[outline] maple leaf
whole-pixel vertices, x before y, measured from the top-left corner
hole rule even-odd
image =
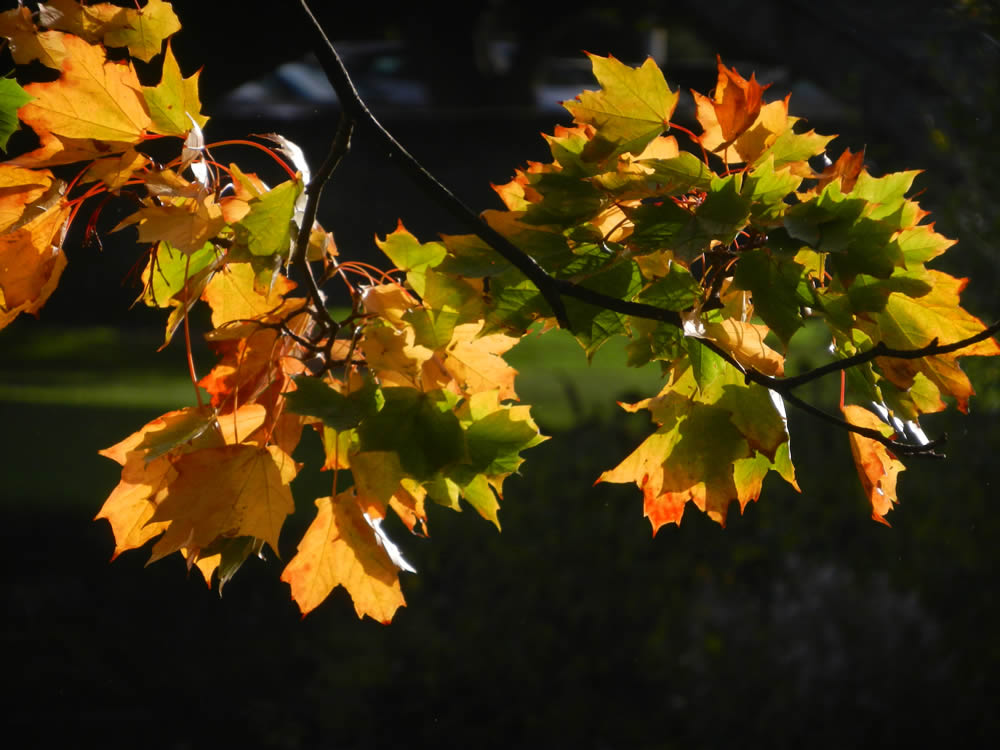
[[[8,164],[0,164],[0,233],[14,226],[20,221],[27,208],[43,198],[53,185],[53,175],[47,170],[31,170]],[[61,182],[56,185],[61,189]]]
[[[784,358],[763,341],[769,332],[768,326],[749,323],[729,318],[717,323],[711,322],[705,324],[705,335],[732,353],[741,364],[768,375],[783,375]]]
[[[277,446],[258,447],[243,444],[197,450],[180,456],[172,464],[178,475],[164,490],[150,521],[170,523],[153,549],[150,563],[183,548],[198,552],[208,547],[219,537],[251,536],[262,539],[277,553],[279,533],[284,520],[295,508],[288,484],[298,471],[295,462]]]
[[[722,63],[721,58],[717,57],[718,79],[714,94],[714,113],[725,143],[731,143],[751,126],[758,117],[762,104],[762,95],[768,86],[761,86],[756,82],[754,73],[748,81],[738,74],[735,69],[726,68]]]
[[[148,157],[137,152],[132,148],[128,148],[123,153],[110,157],[95,160],[87,170],[81,183],[99,180],[105,184],[111,192],[116,193],[131,179],[136,172],[144,168],[150,161]]]
[[[187,78],[183,78],[169,42],[164,57],[161,82],[153,87],[142,86],[141,89],[151,117],[150,131],[165,135],[185,136],[192,126],[192,120],[200,127],[204,127],[209,119],[201,114],[201,104],[198,91],[198,81],[200,70]]]
[[[820,191],[828,184],[833,181],[839,179],[841,183],[841,192],[850,193],[853,189],[864,166],[865,151],[862,149],[856,153],[852,153],[849,149],[845,149],[835,162],[823,170],[819,177],[815,190]]]
[[[6,150],[9,138],[19,127],[17,112],[19,108],[31,100],[31,96],[26,93],[15,80],[8,78],[0,78],[0,149]]]
[[[861,321],[858,327],[870,333],[875,340],[897,349],[919,349],[936,340],[943,345],[979,334],[985,327],[981,321],[964,310],[959,303],[960,294],[968,280],[955,278],[939,271],[926,270],[924,280],[931,290],[918,298],[897,292],[890,293],[883,310],[870,315],[874,325]],[[957,352],[914,360],[896,360],[880,358],[877,363],[888,379],[904,391],[911,386],[916,373],[923,373],[941,392],[955,397],[959,410],[967,412],[969,398],[974,392],[972,385],[957,363],[960,356],[994,356],[1000,354],[1000,347],[992,337]]]
[[[611,56],[604,57],[589,55],[595,77],[602,88],[599,92],[585,91],[572,100],[562,103],[577,123],[593,125],[596,134],[583,151],[583,157],[595,162],[623,152],[641,153],[651,141],[667,129],[679,96],[669,89],[658,66],[650,57],[639,68],[631,68]]]
[[[37,313],[55,289],[66,264],[66,256],[61,248],[71,210],[70,203],[58,196],[55,204],[25,223],[0,235],[0,328],[4,327],[21,312]]]
[[[147,198],[147,205],[120,222],[112,231],[118,231],[133,224],[137,226],[139,243],[167,242],[176,249],[189,253],[199,250],[210,240],[217,236],[226,224],[220,207],[210,192],[194,198],[184,198],[164,199],[161,203]]]
[[[44,131],[39,133],[40,147],[9,160],[7,164],[31,167],[55,166],[83,161],[91,161],[126,151],[132,147],[132,143],[106,141],[100,141],[89,138],[71,138]]]
[[[304,187],[302,181],[297,179],[284,182],[259,196],[248,200],[248,211],[235,226],[238,241],[248,249],[251,254],[256,256],[287,255],[297,234],[297,228],[293,222],[296,209],[296,202]]]
[[[115,47],[127,46],[131,55],[146,62],[160,53],[164,40],[180,30],[181,24],[170,4],[161,0],[148,0],[145,6],[140,9],[126,9],[120,24],[106,30],[103,34],[104,43],[108,46]]]
[[[206,286],[203,297],[212,309],[212,325],[217,329],[231,322],[263,318],[274,314],[285,302],[284,296],[296,287],[295,283],[283,276],[276,276],[274,284],[267,292],[262,293],[253,289],[254,270],[249,263],[228,263]]]
[[[886,446],[876,440],[851,432],[849,436],[851,450],[861,483],[873,509],[873,519],[887,525],[885,515],[897,502],[897,475],[906,468]],[[846,405],[842,410],[846,420],[854,425],[877,430],[887,436],[893,435],[893,430],[874,414],[860,406]]]
[[[762,387],[748,387],[736,369],[722,363],[725,369],[706,385],[700,385],[693,367],[676,374],[657,397],[633,404],[620,404],[628,411],[648,409],[659,428],[615,468],[601,474],[597,482],[636,483],[644,495],[644,515],[650,519],[654,535],[666,522],[679,524],[687,502],[692,501],[715,521],[724,524],[729,503],[737,499],[741,508],[759,496],[763,475],[773,470],[797,488],[789,457],[786,426]]]
[[[137,548],[164,531],[169,526],[167,522],[150,522],[156,507],[156,500],[177,475],[166,454],[204,434],[212,424],[210,412],[188,408],[163,414],[115,445],[100,451],[100,454],[115,461],[123,467],[121,480],[108,498],[95,518],[109,520],[116,544],[112,560],[124,551]]]
[[[380,543],[372,524],[364,518],[353,488],[334,496],[316,499],[317,514],[299,544],[297,554],[287,565],[280,578],[290,585],[292,597],[304,616],[321,604],[337,586],[342,585],[350,595],[359,618],[368,616],[384,624],[389,623],[398,608],[405,605],[398,579],[398,568]]]
[[[146,129],[151,123],[136,74],[131,64],[108,62],[103,47],[91,45],[75,36],[66,36],[63,41],[66,51],[60,78],[54,82],[28,84],[25,89],[34,99],[19,110],[20,119],[40,134],[47,133],[68,138],[129,143],[136,143],[142,140]]]
[[[109,47],[128,47],[131,55],[147,63],[160,52],[163,40],[182,28],[170,4],[161,0],[149,0],[142,9],[123,8],[106,2],[82,5],[75,0],[49,0],[39,6],[40,21],[43,26],[69,32],[92,43],[102,42]]]
[[[762,104],[762,94],[766,87],[761,87],[752,76],[748,82],[734,69],[727,68],[718,58],[718,80],[713,99],[692,90],[696,106],[696,116],[704,131],[699,140],[706,150],[719,156],[726,163],[753,162],[789,127],[786,100]]]
[[[0,36],[8,38],[11,53],[15,63],[22,65],[38,60],[47,67],[59,70],[66,53],[62,41],[64,35],[57,31],[40,32],[33,22],[30,10],[24,6],[20,7],[0,13]]]
[[[513,384],[517,373],[501,356],[518,343],[518,339],[502,333],[479,335],[484,324],[480,322],[455,326],[453,337],[447,346],[443,365],[444,369],[453,380],[458,391],[469,394],[499,389],[501,399],[518,399]]]

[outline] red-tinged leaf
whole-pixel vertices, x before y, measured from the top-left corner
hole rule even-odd
[[[707,151],[717,154],[725,163],[754,162],[790,125],[787,113],[787,100],[762,104],[761,95],[766,87],[761,87],[752,76],[748,82],[733,69],[727,68],[718,60],[718,81],[713,99],[693,91],[696,107],[696,116],[704,131],[700,138],[701,144]]]
[[[63,41],[66,51],[60,78],[55,82],[30,84],[24,89],[35,98],[19,110],[19,117],[40,135],[47,132],[69,138],[132,143],[140,142],[151,123],[134,69],[130,64],[107,62],[103,48],[91,45],[75,36],[66,36]]]
[[[379,542],[373,527],[365,518],[352,488],[332,498],[327,497],[316,499],[317,515],[298,545],[298,552],[282,573],[281,580],[290,585],[292,596],[304,616],[321,604],[337,586],[342,585],[350,594],[359,617],[369,616],[382,623],[388,624],[399,607],[405,605],[398,578],[398,569]]]
[[[692,501],[718,523],[724,524],[729,503],[739,498],[745,504],[750,498],[750,494],[738,492],[734,479],[734,461],[752,456],[746,441],[730,420],[730,413],[724,409],[695,402],[676,394],[664,393],[658,405],[657,421],[662,421],[664,425],[615,468],[602,474],[597,481],[618,483],[635,482],[642,492],[644,499],[644,515],[650,520],[654,534],[666,523],[680,523],[687,502]]]
[[[850,432],[849,436],[852,453],[861,483],[873,509],[873,519],[889,526],[885,516],[897,502],[897,475],[906,468],[886,446],[872,439]],[[853,425],[877,430],[888,436],[892,434],[892,429],[871,412],[859,406],[848,405],[843,408],[844,418]]]
[[[814,189],[818,192],[831,182],[837,179],[841,180],[841,192],[847,194],[852,191],[864,166],[865,152],[863,148],[856,153],[852,153],[850,149],[846,149],[833,164],[825,168],[819,177],[818,183]]]
[[[714,94],[714,113],[724,141],[730,143],[747,130],[756,120],[760,112],[763,92],[769,86],[761,86],[756,82],[754,73],[748,82],[736,70],[725,67],[717,57],[718,79]]]
[[[949,344],[975,335],[985,330],[983,323],[960,306],[959,298],[967,280],[955,278],[941,272],[928,270],[924,279],[931,288],[930,292],[919,297],[912,297],[896,292],[891,294],[883,310],[870,316],[876,327],[865,324],[858,326],[891,348],[902,349],[918,349],[928,345],[935,340],[940,344]],[[923,373],[942,393],[954,397],[960,410],[967,411],[968,398],[975,393],[970,382],[957,363],[958,358],[964,356],[994,356],[1000,354],[1000,347],[992,337],[957,352],[914,360],[878,359],[878,365],[894,384],[904,390],[910,387],[917,372]]]
[[[66,256],[61,249],[71,208],[65,200],[60,198],[55,205],[16,229],[0,235],[0,328],[4,327],[21,312],[36,314],[41,308],[55,289],[66,264]]]

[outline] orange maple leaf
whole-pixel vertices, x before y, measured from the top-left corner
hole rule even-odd
[[[336,496],[316,499],[317,515],[298,545],[298,552],[282,573],[281,580],[290,585],[292,596],[304,616],[317,607],[339,585],[343,585],[350,595],[359,617],[369,616],[382,623],[388,624],[398,608],[405,605],[399,582],[398,569],[380,543],[371,524],[365,519],[352,488]]]
[[[37,313],[55,289],[66,264],[66,256],[61,249],[71,209],[67,201],[60,197],[56,204],[16,229],[0,235],[0,328],[4,327],[21,312]]]
[[[754,75],[748,81],[718,60],[718,81],[713,99],[692,90],[696,106],[696,116],[704,131],[699,139],[706,150],[717,154],[727,163],[751,162],[759,156],[788,125],[787,99],[763,104],[762,95],[765,89],[756,82]]]
[[[167,454],[176,448],[174,443],[207,428],[210,423],[210,415],[207,411],[188,408],[163,414],[118,443],[98,453],[115,461],[123,467],[121,479],[95,518],[109,520],[116,544],[112,560],[124,551],[137,548],[164,531],[169,524],[165,522],[150,522],[160,494],[178,476]]]
[[[906,468],[891,452],[884,444],[851,431],[849,435],[851,449],[860,480],[873,509],[873,519],[888,526],[885,515],[897,502],[897,475]],[[857,405],[846,405],[842,410],[846,420],[854,425],[877,430],[888,436],[892,434],[892,429],[871,412]]]
[[[66,35],[63,40],[66,53],[60,78],[54,82],[29,84],[24,89],[35,99],[19,109],[19,118],[39,134],[48,133],[69,138],[130,143],[140,142],[151,122],[135,71],[129,63],[107,62],[103,47],[91,45],[77,37]]]
[[[27,207],[42,197],[53,183],[52,173],[46,170],[31,170],[8,164],[1,164],[0,169],[0,232],[5,231],[19,222]]]
[[[846,194],[852,191],[864,167],[865,151],[863,147],[858,153],[853,153],[847,148],[833,164],[825,168],[820,175],[818,182],[814,189],[818,193],[831,182],[837,179],[841,180],[840,188],[842,193]]]
[[[295,462],[277,446],[269,446],[265,449],[243,444],[197,450],[183,455],[172,462],[177,475],[162,494],[150,521],[170,523],[163,536],[154,546],[150,563],[185,547],[197,553],[221,537],[252,536],[264,540],[277,553],[280,530],[286,516],[294,510],[294,502],[288,485],[298,471]]]

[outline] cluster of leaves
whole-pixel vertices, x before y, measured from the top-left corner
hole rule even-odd
[[[205,144],[197,74],[184,79],[166,40],[181,27],[168,2],[151,0],[141,9],[53,0],[32,15],[25,6],[0,14],[0,30],[20,65],[36,61],[59,72],[55,81],[0,88],[2,143],[21,122],[37,134],[40,146],[0,165],[0,327],[22,312],[37,313],[55,288],[66,263],[61,242],[83,202],[98,195],[128,196],[139,208],[114,229],[134,227],[147,251],[141,301],[169,312],[164,345],[182,328],[190,352],[189,311],[201,301],[212,311],[208,340],[220,359],[196,384],[200,405],[162,415],[102,454],[122,465],[122,478],[99,513],[114,529],[116,555],[154,540],[151,561],[177,552],[221,587],[265,543],[276,551],[283,522],[294,506],[289,486],[299,468],[293,456],[305,430],[321,439],[332,487],[282,574],[303,614],[315,608],[338,584],[348,589],[358,613],[387,623],[403,601],[397,572],[412,569],[380,527],[390,509],[413,533],[426,534],[428,500],[458,510],[463,500],[496,526],[504,479],[520,467],[521,452],[544,439],[514,390],[515,372],[502,357],[530,328],[568,325],[589,356],[615,335],[628,338],[628,365],[660,364],[666,383],[659,394],[624,408],[649,411],[658,429],[599,481],[637,483],[654,530],[679,520],[689,499],[722,524],[731,502],[756,500],[769,470],[795,485],[783,400],[800,381],[784,378],[784,352],[810,317],[829,326],[833,359],[851,363],[852,400],[876,404],[881,417],[857,404],[841,404],[860,475],[879,519],[893,506],[900,463],[890,448],[894,425],[922,438],[916,419],[954,399],[963,411],[973,390],[956,362],[958,354],[995,355],[1000,349],[958,302],[963,282],[924,266],[950,246],[907,195],[916,172],[873,178],[850,151],[818,172],[809,162],[824,155],[830,138],[802,128],[784,100],[764,102],[764,87],[720,63],[713,97],[694,93],[700,135],[671,123],[678,98],[652,61],[633,69],[612,58],[591,58],[600,88],[565,104],[576,122],[548,137],[553,162],[530,164],[497,191],[506,206],[482,217],[538,274],[501,259],[487,231],[422,243],[401,226],[377,243],[394,267],[387,271],[338,257],[332,235],[313,222],[308,201],[319,193],[299,148],[279,136],[258,144],[286,169],[288,179],[275,187],[210,155],[225,144]],[[339,318],[325,308],[322,285],[344,284],[353,307]],[[142,86],[129,57],[148,61],[162,53],[162,79]],[[163,138],[174,139],[173,160],[158,163]],[[934,347],[981,335],[959,353]],[[693,142],[694,152],[681,151],[671,127]],[[928,356],[893,358],[894,350],[925,351]]]

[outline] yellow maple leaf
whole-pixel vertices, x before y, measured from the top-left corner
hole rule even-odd
[[[8,38],[11,54],[15,63],[22,65],[38,60],[47,67],[59,70],[65,57],[65,49],[62,41],[65,34],[58,31],[40,31],[33,22],[29,8],[23,6],[0,13],[0,36]]]
[[[170,45],[168,42],[164,58],[161,82],[153,87],[141,87],[153,121],[150,131],[166,135],[185,136],[192,128],[192,120],[200,127],[204,127],[209,119],[201,114],[201,104],[198,91],[198,78],[200,71],[187,78],[183,77]]]
[[[229,263],[218,273],[212,279],[206,287],[202,298],[212,309],[211,323],[216,329],[235,321],[245,321],[275,314],[285,301],[284,296],[296,287],[294,282],[279,274],[266,294],[254,290],[254,281],[255,273],[250,263]]]
[[[24,89],[35,99],[20,108],[18,116],[39,134],[50,133],[68,138],[131,143],[140,142],[151,122],[135,71],[129,63],[108,62],[103,48],[89,44],[82,39],[67,34],[62,41],[66,51],[60,78],[53,82],[28,84]]]
[[[132,177],[135,172],[141,170],[150,160],[144,154],[140,154],[130,147],[120,154],[102,159],[95,160],[86,172],[82,182],[101,181],[107,186],[110,191],[117,193]]]
[[[147,62],[160,53],[164,40],[181,29],[181,24],[170,4],[161,0],[150,0],[140,9],[125,9],[123,22],[110,27],[102,33],[105,45],[114,47],[127,46],[132,56]]]
[[[350,593],[358,617],[369,616],[382,623],[389,623],[397,609],[405,604],[398,578],[398,569],[380,543],[371,524],[365,519],[352,488],[336,496],[316,499],[317,515],[298,545],[298,552],[282,573],[281,580],[290,585],[292,596],[304,616],[317,607],[340,584]]]
[[[765,325],[755,324],[730,318],[717,323],[705,323],[705,336],[730,351],[736,360],[746,367],[751,367],[762,373],[773,376],[779,376],[783,374],[784,357],[765,343],[764,339],[769,334],[769,328]]]
[[[145,206],[119,223],[112,231],[117,231],[133,224],[137,226],[139,242],[146,243],[167,242],[176,249],[189,253],[197,251],[219,234],[226,224],[222,211],[210,192],[197,197],[170,199],[162,203],[153,203],[151,199]]]
[[[513,385],[518,372],[501,357],[519,341],[500,332],[476,338],[485,323],[479,322],[455,326],[452,339],[445,351],[443,368],[454,382],[459,393],[466,395],[499,389],[499,399],[518,399]]]

